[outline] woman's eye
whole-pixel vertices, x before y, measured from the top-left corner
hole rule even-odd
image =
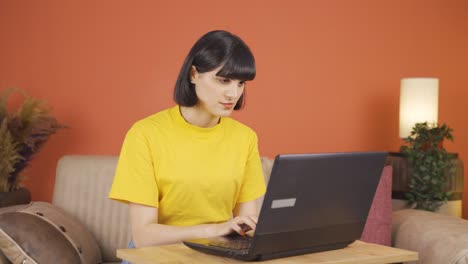
[[[242,82],[239,82],[238,86],[241,87],[242,87],[247,83],[244,81],[240,81]]]
[[[219,81],[224,84],[227,84],[231,82],[231,80],[227,78],[218,78]]]

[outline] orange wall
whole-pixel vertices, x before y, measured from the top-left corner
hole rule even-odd
[[[247,108],[234,116],[254,128],[259,134],[261,154],[272,157],[278,153],[340,151],[397,150],[402,142],[398,137],[399,80],[403,77],[432,76],[440,78],[440,96],[439,119],[454,128],[455,144],[445,144],[450,151],[457,152],[466,160],[468,155],[468,127],[466,106],[468,97],[468,2],[463,0],[439,1],[421,0],[377,1],[373,0],[351,1],[261,1],[239,0],[231,2],[219,1],[41,1],[1,0],[0,8],[0,87],[19,86],[35,96],[46,99],[54,109],[54,114],[71,128],[59,132],[45,146],[29,168],[27,185],[32,191],[33,199],[51,201],[56,162],[64,154],[86,154],[117,155],[126,130],[136,120],[172,105],[172,89],[182,61],[197,38],[211,29],[227,29],[241,36],[251,47],[257,59],[259,77],[248,86]],[[464,202],[464,214],[468,217],[468,203]]]

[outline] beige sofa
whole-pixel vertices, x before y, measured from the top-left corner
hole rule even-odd
[[[92,235],[97,242],[102,256],[103,263],[120,263],[115,254],[117,248],[125,248],[130,239],[130,235],[127,206],[109,199],[107,197],[112,181],[118,157],[110,156],[65,156],[58,162],[56,179],[52,204],[62,209],[74,218],[81,222]],[[406,248],[420,252],[420,263],[434,263],[455,264],[468,263],[466,258],[468,247],[468,221],[452,217],[412,210],[404,210],[402,211],[394,212],[393,241],[396,247]],[[262,158],[264,173],[267,181],[271,171],[272,161],[266,158]],[[0,253],[0,263],[10,263],[2,257]]]

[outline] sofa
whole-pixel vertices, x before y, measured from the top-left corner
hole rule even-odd
[[[58,165],[52,203],[34,202],[30,204],[0,208],[0,250],[0,263],[46,263],[45,259],[50,263],[121,263],[116,256],[116,249],[127,247],[130,235],[127,205],[111,200],[107,196],[112,182],[117,160],[116,156],[65,156],[59,160]],[[391,167],[385,166],[361,240],[387,245],[391,243],[396,247],[417,251],[421,254],[419,263],[468,263],[468,245],[468,221],[458,218],[414,210],[391,211]],[[274,160],[262,156],[262,163],[265,179],[268,182]],[[262,198],[257,201],[261,204]]]

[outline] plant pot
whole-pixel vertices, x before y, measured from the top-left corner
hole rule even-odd
[[[31,202],[31,195],[29,190],[25,188],[21,188],[17,190],[12,192],[0,192],[0,207],[4,207],[21,204],[27,204]]]

